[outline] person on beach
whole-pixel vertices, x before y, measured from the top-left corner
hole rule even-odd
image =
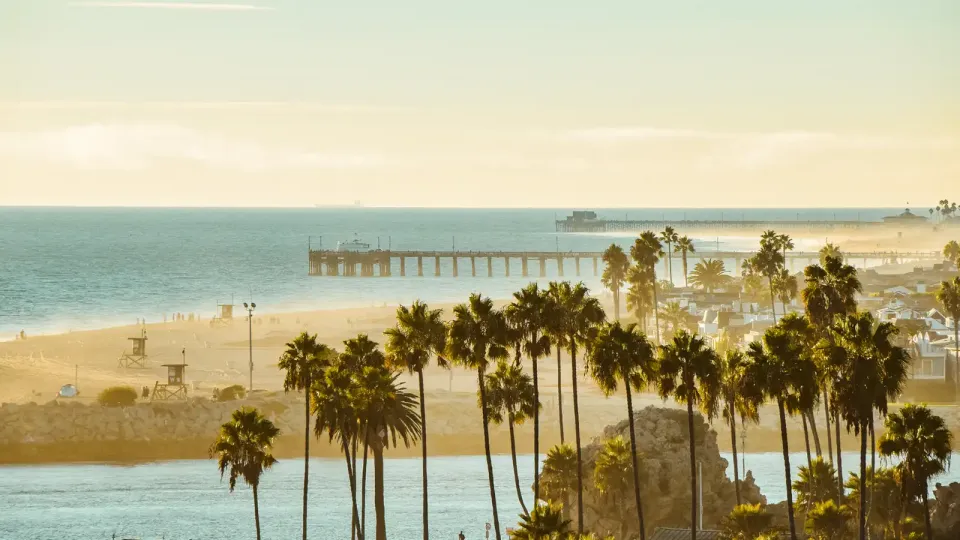
[[[460,531],[460,532],[458,536],[458,540],[465,540],[465,536],[463,532],[464,531]]]

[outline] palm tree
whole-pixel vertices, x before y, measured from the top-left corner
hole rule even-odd
[[[656,234],[650,231],[645,231],[635,241],[634,246],[631,247],[631,256],[639,268],[644,274],[653,291],[653,306],[656,326],[655,333],[657,345],[660,343],[659,326],[659,317],[657,311],[658,302],[657,297],[656,270],[656,265],[664,254],[662,245]]]
[[[696,446],[693,413],[695,406],[704,411],[708,418],[713,418],[716,404],[711,399],[717,395],[720,381],[719,359],[714,351],[707,346],[702,339],[683,330],[675,335],[670,343],[659,348],[659,370],[658,391],[663,398],[672,397],[677,401],[687,405],[690,454],[691,480],[691,539],[696,540],[698,505],[697,497]]]
[[[357,501],[356,471],[355,463],[356,451],[350,451],[361,431],[359,404],[357,397],[359,390],[355,372],[339,362],[326,370],[323,377],[315,381],[312,387],[315,421],[314,432],[317,439],[326,434],[330,442],[337,440],[344,454],[352,499],[351,536],[355,535],[360,540],[364,538]]]
[[[775,289],[773,281],[780,273],[784,266],[784,257],[780,250],[780,246],[776,239],[776,234],[771,231],[766,231],[761,241],[761,249],[744,263],[750,272],[766,277],[769,285],[774,322],[776,322],[775,299]],[[773,235],[773,240],[768,239],[771,234]]]
[[[229,470],[229,490],[233,493],[238,478],[242,478],[252,488],[257,539],[261,539],[258,496],[258,488],[263,472],[277,462],[271,452],[273,443],[280,433],[279,429],[255,408],[244,407],[233,412],[230,420],[222,425],[218,436],[210,450],[212,456],[216,456],[221,477]]]
[[[446,327],[442,319],[442,310],[430,310],[426,304],[416,300],[410,307],[400,306],[397,310],[397,326],[386,330],[386,361],[388,366],[395,369],[405,369],[411,373],[416,373],[418,378],[421,427],[420,431],[422,458],[422,512],[424,540],[429,539],[427,454],[428,456],[424,382],[423,370],[428,366],[432,358],[436,358],[438,365],[449,370],[449,365],[442,355],[446,346]]]
[[[870,503],[868,518],[872,530],[880,531],[879,538],[901,538],[901,521],[903,521],[903,513],[909,505],[902,493],[901,482],[898,471],[892,468],[882,468],[875,470],[868,466],[868,471],[866,484],[869,489],[868,495]],[[851,508],[856,509],[860,508],[860,480],[857,474],[851,473],[846,483],[848,491],[847,501]]]
[[[457,305],[454,309],[454,319],[450,323],[447,344],[447,356],[455,363],[468,369],[474,369],[477,373],[483,424],[485,449],[490,493],[496,538],[501,540],[501,531],[497,506],[490,446],[489,425],[489,409],[484,381],[484,376],[491,360],[495,361],[507,358],[508,326],[502,311],[495,309],[491,299],[475,293],[470,295],[468,303]]]
[[[773,523],[774,517],[763,504],[738,504],[722,521],[721,537],[731,540],[757,540],[767,533],[775,530]]]
[[[879,442],[880,453],[884,456],[899,456],[900,462],[897,466],[904,486],[909,485],[914,495],[919,494],[923,506],[927,540],[932,540],[932,529],[928,498],[929,480],[945,471],[950,459],[952,435],[942,418],[933,414],[927,407],[907,404],[897,413],[891,413],[886,419],[885,425],[886,429]]]
[[[539,450],[540,434],[539,411],[540,407],[539,390],[538,361],[549,354],[551,341],[547,334],[551,321],[552,300],[548,290],[540,289],[536,283],[532,283],[518,292],[514,293],[514,302],[506,307],[505,315],[509,323],[521,333],[522,349],[531,360],[533,376],[532,381],[532,402],[537,405],[531,408],[534,422],[534,506],[540,499],[540,483]]]
[[[801,466],[798,471],[798,478],[793,484],[793,490],[797,493],[796,505],[807,507],[828,500],[836,500],[838,495],[837,488],[837,475],[836,470],[832,464],[818,457],[812,461],[812,465]]]
[[[357,399],[361,420],[365,426],[366,443],[372,450],[374,461],[374,474],[375,490],[374,495],[376,518],[376,540],[387,540],[384,498],[384,449],[397,446],[401,440],[407,448],[416,442],[420,435],[421,419],[417,412],[417,399],[415,395],[405,390],[402,384],[396,383],[400,372],[394,372],[384,367],[366,367],[359,377]]]
[[[615,320],[619,320],[620,314],[620,293],[630,266],[629,259],[620,246],[612,243],[603,253],[603,259],[605,266],[601,279],[601,283],[610,290],[613,296]]]
[[[659,240],[664,244],[666,244],[667,266],[667,272],[669,276],[669,281],[672,286],[673,284],[672,255],[673,251],[672,246],[679,241],[679,236],[672,227],[668,226],[667,225],[660,235]]]
[[[960,392],[960,354],[960,275],[952,280],[941,282],[940,288],[937,292],[936,297],[946,312],[952,317],[955,336],[954,344],[955,348],[955,363],[954,378],[956,391]]]
[[[634,316],[643,329],[647,329],[647,318],[654,305],[652,294],[652,287],[649,274],[638,266],[631,266],[627,275],[627,281],[629,284],[626,297],[626,302],[627,308]]]
[[[943,254],[944,258],[952,263],[957,260],[960,255],[960,244],[956,240],[952,240],[946,244],[943,249]]]
[[[542,489],[544,496],[542,500],[560,504],[566,507],[569,494],[574,492],[576,488],[576,451],[568,444],[560,444],[553,447],[549,450],[545,459],[541,476]]]
[[[847,540],[852,537],[849,527],[854,513],[846,506],[839,506],[832,500],[826,500],[816,504],[807,516],[805,528],[811,540]]]
[[[818,251],[819,259],[819,264],[822,266],[826,266],[826,259],[830,257],[838,259],[842,262],[843,260],[843,256],[838,245],[828,242]]]
[[[749,345],[747,352],[748,361],[744,367],[744,386],[747,390],[748,395],[762,395],[777,402],[779,413],[789,522],[792,540],[796,540],[789,449],[787,437],[786,414],[787,410],[795,411],[803,409],[802,405],[804,388],[812,386],[815,381],[815,366],[805,350],[806,341],[800,333],[789,329],[797,323],[795,314],[787,317],[776,326],[767,330],[761,342],[754,342]]]
[[[688,253],[695,253],[695,248],[694,243],[687,236],[683,236],[678,239],[673,251],[681,253],[683,274],[684,274],[684,286],[687,287],[688,263],[687,257]]]
[[[486,376],[486,394],[490,421],[498,425],[506,421],[509,429],[514,480],[518,498],[524,513],[528,512],[522,496],[517,465],[514,425],[521,424],[528,418],[535,415],[535,410],[538,406],[534,398],[534,385],[531,377],[524,373],[521,366],[514,364],[509,364],[501,359],[494,372]],[[538,499],[534,498],[534,506]]]
[[[580,346],[586,346],[588,353],[598,327],[606,317],[597,299],[589,296],[587,287],[580,283],[572,285],[568,282],[561,282],[552,289],[555,293],[554,298],[563,317],[561,326],[566,336],[566,342],[570,355],[575,435],[575,446],[578,456],[578,533],[583,534],[584,519],[583,514],[582,449],[580,431],[578,388],[577,353]]]
[[[835,365],[839,375],[835,384],[836,402],[840,415],[860,436],[860,492],[865,494],[867,437],[873,423],[874,408],[883,415],[887,414],[888,401],[896,398],[901,392],[906,380],[909,363],[909,355],[904,349],[891,343],[891,339],[897,332],[896,326],[888,322],[877,324],[868,312],[838,317],[831,329],[832,344],[829,349],[830,364]],[[859,528],[861,540],[866,538],[867,496],[860,499]]]
[[[785,262],[786,260],[786,255],[787,251],[792,251],[795,247],[791,237],[786,234],[777,234],[776,244],[780,249],[783,256]]]
[[[640,489],[639,467],[637,463],[637,449],[632,396],[632,390],[640,391],[652,381],[657,371],[654,349],[644,334],[638,332],[633,324],[624,327],[617,322],[602,326],[590,350],[587,362],[594,379],[608,397],[617,391],[618,385],[621,381],[626,389],[628,415],[630,434],[630,454],[632,458],[632,471],[634,492],[641,539],[645,538],[645,526],[643,516]]]
[[[726,274],[725,266],[723,261],[718,259],[711,259],[707,258],[700,261],[695,265],[693,270],[690,275],[690,281],[694,287],[698,287],[706,290],[708,294],[725,285],[731,280],[730,276]]]
[[[606,441],[596,458],[594,478],[596,486],[602,496],[609,498],[618,511],[621,528],[619,538],[628,538],[628,521],[626,516],[627,502],[630,491],[639,492],[635,447],[629,447],[623,437],[617,436]],[[645,537],[641,520],[641,538]]]
[[[796,276],[792,275],[785,269],[781,269],[778,274],[774,277],[773,284],[776,296],[782,303],[784,310],[784,314],[786,314],[786,305],[796,298],[798,291],[798,285]]]
[[[677,330],[684,329],[691,330],[691,321],[694,317],[685,309],[681,308],[678,302],[668,302],[660,311],[660,316],[664,323],[665,328],[667,332],[666,336],[669,340]]]
[[[560,440],[561,444],[565,444],[565,436],[563,414],[562,369],[562,350],[567,349],[568,339],[565,325],[568,315],[565,307],[561,302],[560,296],[561,292],[560,282],[550,282],[547,291],[547,302],[545,308],[546,318],[544,332],[556,352],[558,405]]]
[[[305,396],[305,423],[304,470],[303,493],[302,539],[307,540],[307,515],[309,464],[309,449],[311,410],[310,389],[313,381],[323,376],[324,369],[330,365],[330,361],[335,352],[327,346],[316,341],[316,336],[303,332],[292,341],[286,344],[287,348],[278,361],[278,368],[285,371],[284,388],[285,392],[290,390],[303,391]]]
[[[740,350],[731,349],[726,351],[720,357],[718,395],[709,399],[722,405],[721,414],[724,421],[730,428],[736,499],[738,505],[742,504],[740,486],[737,453],[736,428],[736,417],[740,416],[742,422],[750,421],[759,422],[759,411],[756,403],[761,400],[754,396],[749,396],[744,393],[743,383],[745,358]]]
[[[511,534],[511,540],[542,540],[567,538],[569,534],[569,520],[564,520],[562,506],[554,504],[544,504],[536,507],[532,513],[525,513],[520,516],[520,521],[517,528]]]

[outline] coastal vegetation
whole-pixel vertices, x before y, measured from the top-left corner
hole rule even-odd
[[[97,401],[100,405],[110,407],[125,407],[134,405],[138,397],[138,393],[133,387],[127,386],[116,386],[109,387],[100,392],[97,397]]]
[[[892,407],[903,390],[911,359],[898,340],[898,327],[857,310],[856,295],[862,289],[856,270],[831,250],[803,272],[803,289],[784,267],[785,253],[793,247],[790,238],[770,231],[764,234],[759,251],[748,262],[742,288],[752,276],[766,282],[772,310],[778,298],[785,306],[799,293],[804,311],[781,314],[757,341],[741,346],[727,336],[709,341],[682,322],[680,305],[657,306],[656,264],[664,254],[662,241],[680,246],[684,239],[644,232],[627,253],[611,247],[604,258],[617,269],[604,274],[604,283],[617,299],[623,287],[635,322],[610,320],[583,283],[553,282],[544,290],[534,283],[517,292],[504,308],[476,293],[448,315],[419,301],[397,309],[396,326],[385,332],[385,349],[365,334],[346,341],[339,353],[305,332],[288,344],[277,365],[286,372],[285,390],[305,392],[308,435],[304,443],[303,535],[306,539],[309,433],[337,442],[344,457],[351,496],[351,538],[364,540],[367,457],[373,456],[375,539],[388,538],[383,497],[384,453],[399,444],[422,446],[423,537],[429,537],[427,428],[423,371],[430,366],[466,369],[475,375],[483,432],[494,538],[503,538],[490,447],[489,423],[502,424],[509,430],[514,484],[522,511],[512,538],[588,538],[591,532],[644,539],[651,530],[644,518],[645,486],[651,482],[641,467],[633,399],[639,392],[651,392],[685,405],[690,466],[690,538],[697,538],[698,486],[695,416],[727,423],[736,453],[737,423],[757,422],[762,405],[777,407],[787,500],[783,528],[775,527],[768,508],[743,499],[735,453],[733,477],[737,504],[723,524],[725,538],[749,540],[780,532],[795,540],[804,531],[810,538],[899,538],[925,519],[925,538],[932,540],[927,497],[931,480],[947,468],[953,441],[942,419],[923,406]],[[221,475],[230,470],[231,490],[240,477],[255,489],[255,520],[259,523],[256,488],[261,473],[275,462],[269,448],[278,431],[255,410],[239,409],[224,427],[212,450],[219,458]],[[574,438],[549,449],[541,468],[539,460],[541,400],[538,361],[557,352],[559,378],[562,350],[567,351],[572,398]],[[608,436],[585,470],[578,401],[580,372],[584,370],[607,396],[625,393],[629,436]],[[527,500],[520,479],[514,426],[533,419],[534,496]],[[586,531],[584,491],[597,489],[622,529]],[[791,468],[787,418],[801,419],[807,460],[795,479]],[[859,469],[847,479],[843,476],[840,439],[843,430],[859,438]],[[960,309],[960,280],[943,283],[937,296],[947,312]],[[814,411],[823,406],[829,451],[822,450]],[[418,393],[408,392],[397,378],[405,371],[417,377]],[[707,289],[706,271],[694,271],[691,282]],[[891,468],[877,468],[876,453],[895,459]],[[656,316],[650,337],[647,325],[650,311]],[[660,317],[667,323],[662,342]],[[879,438],[875,418],[883,419]]]

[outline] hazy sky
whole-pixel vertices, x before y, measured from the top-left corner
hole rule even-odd
[[[133,205],[290,206],[362,201],[368,205],[613,207],[684,206],[925,206],[960,194],[960,3],[953,0],[807,0],[799,2],[760,0],[359,0],[355,1],[299,0],[134,1],[0,0],[0,205]]]

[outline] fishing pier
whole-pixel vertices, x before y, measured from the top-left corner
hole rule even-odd
[[[310,248],[308,273],[312,276],[379,277],[442,276],[442,268],[452,277],[481,276],[494,277],[495,271],[498,275],[530,277],[533,270],[540,277],[547,277],[549,268],[551,276],[563,277],[567,275],[580,277],[585,270],[595,277],[601,272],[602,252],[584,251],[406,251],[377,250],[362,252],[327,250]],[[869,261],[889,262],[928,261],[940,262],[943,258],[939,252],[857,252],[844,254],[844,258],[851,264],[862,262],[864,268]],[[699,251],[686,254],[690,269],[702,259],[716,259],[732,262],[733,266],[726,266],[732,276],[740,276],[742,262],[754,253],[740,251]],[[819,260],[819,252],[787,252],[787,268],[796,271]],[[673,254],[674,266],[680,263],[680,254]],[[660,262],[661,267],[665,262],[665,256]]]
[[[555,232],[571,233],[570,232],[587,233],[629,231],[662,230],[667,227],[672,227],[677,230],[718,230],[722,229],[741,230],[822,230],[827,231],[857,229],[885,224],[883,222],[852,220],[799,220],[781,220],[715,219],[711,220],[663,219],[624,220],[600,219],[594,211],[575,211],[563,220],[555,220]]]

